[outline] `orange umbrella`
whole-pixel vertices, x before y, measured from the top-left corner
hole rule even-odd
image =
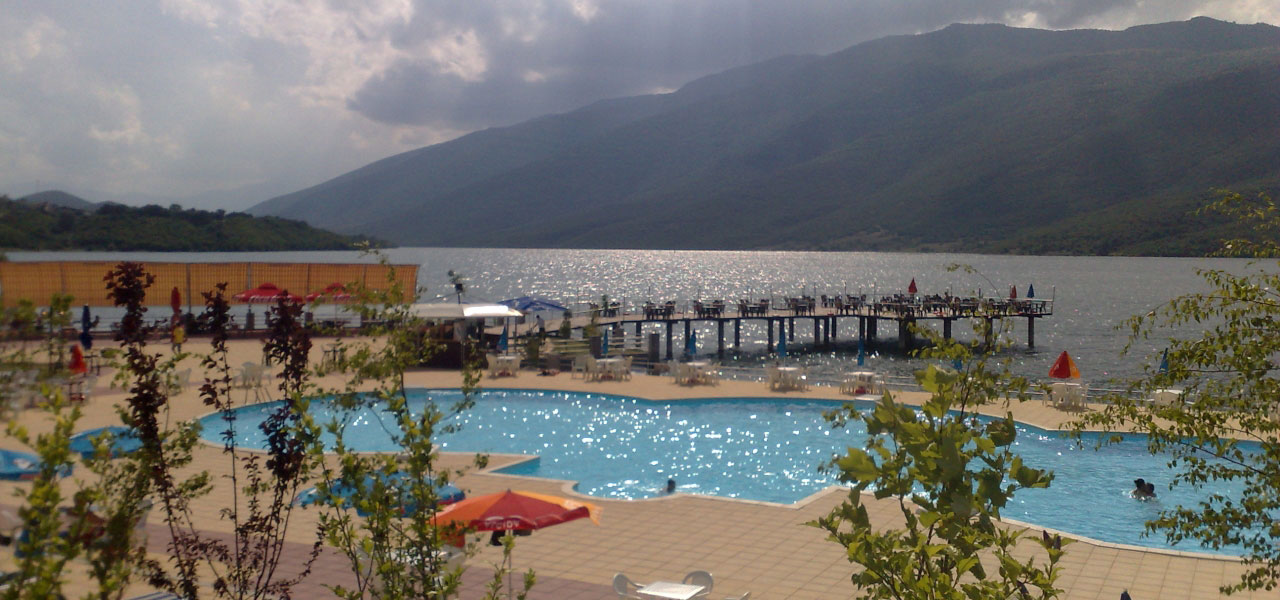
[[[72,373],[79,374],[87,374],[88,370],[88,366],[83,353],[79,345],[72,344],[71,347],[71,358],[69,368]]]
[[[1067,352],[1063,351],[1059,356],[1049,371],[1049,376],[1053,378],[1062,379],[1079,379],[1081,375],[1076,365]]]
[[[600,508],[595,505],[561,497],[525,491],[507,491],[468,498],[448,506],[432,518],[435,525],[456,523],[478,531],[493,531],[537,529],[586,517],[599,524]]]

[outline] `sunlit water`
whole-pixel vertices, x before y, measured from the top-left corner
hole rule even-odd
[[[1033,283],[1038,298],[1054,298],[1055,315],[1036,322],[1036,350],[1026,348],[1026,320],[1009,320],[1014,348],[1005,354],[1018,374],[1042,379],[1057,354],[1065,349],[1073,355],[1085,379],[1096,385],[1141,375],[1144,366],[1157,363],[1164,336],[1140,341],[1129,355],[1120,355],[1128,337],[1116,328],[1129,316],[1148,312],[1173,296],[1204,289],[1195,271],[1200,268],[1245,269],[1241,260],[1108,257],[1052,257],[844,252],[757,252],[400,248],[386,251],[392,262],[421,265],[418,283],[428,288],[423,301],[454,297],[446,273],[451,268],[468,278],[466,301],[494,301],[525,295],[545,296],[577,310],[606,294],[633,307],[646,299],[679,301],[773,297],[843,293],[889,294],[903,292],[913,277],[922,293],[1006,295],[1012,284],[1022,293]],[[10,252],[10,260],[54,260],[59,259],[191,261],[359,262],[372,260],[351,251],[254,253],[158,253]],[[856,319],[846,319],[836,338],[844,343],[834,352],[806,354],[813,338],[812,321],[799,319],[790,360],[811,365],[818,376],[847,371],[856,352]],[[896,351],[896,328],[882,324],[879,348],[874,348],[866,366],[883,374],[906,376],[922,363]],[[744,366],[758,366],[767,360],[764,325],[748,321],[742,329],[742,353],[729,356],[729,362]],[[700,354],[714,353],[715,325],[706,324],[697,330]],[[974,337],[963,321],[955,323],[954,334],[962,340]],[[954,263],[969,265],[981,274],[947,270]],[[559,320],[548,316],[548,325],[554,329]],[[683,339],[676,339],[675,348],[683,348]]]
[[[668,478],[676,479],[679,492],[792,504],[837,482],[834,476],[817,468],[850,446],[861,447],[866,435],[859,421],[833,430],[820,415],[840,405],[841,401],[756,399],[751,398],[656,402],[609,395],[545,391],[491,390],[478,394],[474,407],[450,419],[461,430],[438,439],[446,451],[533,454],[540,459],[503,470],[507,473],[577,481],[577,491],[598,497],[626,499],[660,496]],[[1164,508],[1193,504],[1207,494],[1204,490],[1165,487],[1173,475],[1165,458],[1149,454],[1142,435],[1095,451],[1088,436],[1083,449],[1058,434],[1020,425],[1015,450],[1029,466],[1054,470],[1055,478],[1049,489],[1021,490],[1002,516],[1103,541],[1167,549],[1162,537],[1143,537],[1143,524]],[[393,422],[377,409],[335,415],[322,401],[311,410],[320,423],[336,418],[347,425],[345,444],[358,451],[397,451]],[[240,408],[235,423],[238,444],[262,449],[265,443],[257,424],[277,405],[273,403]],[[457,390],[411,390],[411,402],[417,411],[429,401],[444,409],[462,398]],[[1134,479],[1140,477],[1156,483],[1159,498],[1141,502],[1128,496]],[[215,414],[204,419],[204,438],[217,441],[227,425]],[[1179,550],[1208,551],[1182,544]],[[1215,487],[1233,495],[1240,490]],[[1222,552],[1239,554],[1238,547]]]

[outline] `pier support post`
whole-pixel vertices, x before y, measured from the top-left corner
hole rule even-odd
[[[898,322],[899,326],[899,339],[902,351],[906,352],[910,350],[913,343],[911,327],[914,323],[914,319],[904,319]]]
[[[878,328],[878,319],[875,317],[868,317],[867,322],[868,326],[867,337],[870,340],[874,340],[877,338]]]
[[[740,350],[740,341],[741,319],[739,318],[734,320],[734,346],[735,350]]]
[[[1029,348],[1034,349],[1035,347],[1035,317],[1028,316],[1027,319],[1027,342]]]
[[[836,341],[838,330],[838,318],[833,315],[828,317],[829,343],[834,344]]]
[[[767,351],[771,353],[775,351],[774,330],[774,319],[770,318],[766,318],[768,335],[767,338]]]
[[[669,320],[666,323],[666,359],[670,361],[673,357],[673,344],[674,322]]]
[[[723,359],[724,357],[725,346],[724,339],[724,320],[717,320],[718,338],[718,358]]]
[[[952,320],[944,318],[943,321],[943,336],[945,340],[950,340],[952,336]]]
[[[813,317],[814,339],[814,347],[818,349],[821,345],[822,339],[822,326],[821,319],[817,317]]]
[[[635,326],[636,336],[638,337],[642,336],[642,329],[643,321],[636,321]]]

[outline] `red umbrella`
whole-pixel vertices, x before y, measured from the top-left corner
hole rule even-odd
[[[72,373],[79,374],[87,374],[88,370],[88,366],[83,353],[79,345],[72,344],[71,347],[71,358],[69,368]]]
[[[468,498],[451,505],[436,515],[433,520],[436,525],[456,523],[478,531],[494,531],[536,529],[587,517],[598,525],[600,509],[595,505],[561,497],[525,491],[507,491]]]
[[[1013,285],[1012,287],[1011,285],[1009,299],[1017,299],[1017,296],[1016,285]]]
[[[305,298],[306,302],[314,302],[322,299],[333,302],[347,302],[352,300],[356,296],[347,292],[344,285],[340,283],[331,283],[322,290],[308,294]]]
[[[918,289],[914,278],[912,278],[909,285],[907,289],[908,293],[913,295],[917,293]]]
[[[1076,365],[1069,355],[1067,351],[1063,351],[1059,356],[1049,371],[1049,376],[1053,378],[1062,379],[1079,379],[1081,375]]]
[[[181,314],[181,294],[178,287],[176,285],[172,290],[170,296],[170,305],[175,315]]]
[[[274,303],[283,298],[287,299],[294,302],[301,303],[304,299],[279,288],[274,283],[264,282],[255,288],[238,293],[232,296],[233,300],[249,303]]]

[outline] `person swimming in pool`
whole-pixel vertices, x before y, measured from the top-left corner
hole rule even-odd
[[[1146,490],[1146,494],[1148,498],[1155,498],[1156,494],[1155,487],[1153,483],[1147,482],[1145,490]]]
[[[1131,496],[1137,499],[1145,499],[1149,497],[1148,490],[1148,485],[1142,478],[1134,479],[1134,488],[1131,492]]]

